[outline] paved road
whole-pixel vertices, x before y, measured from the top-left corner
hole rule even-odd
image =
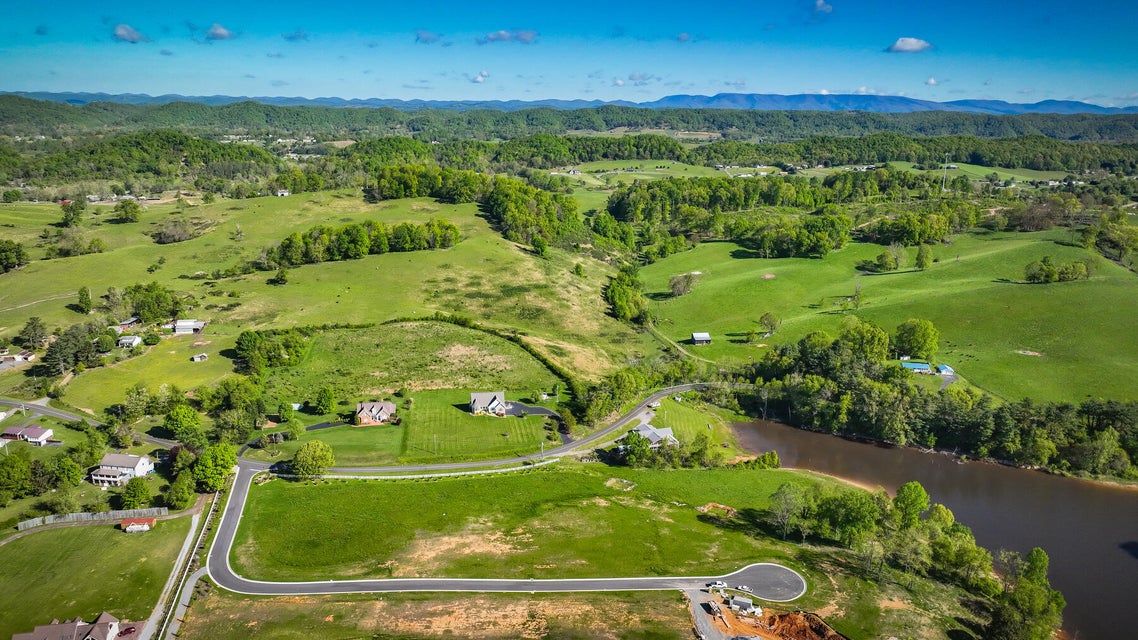
[[[309,581],[305,582],[271,582],[250,580],[237,575],[230,565],[229,559],[252,479],[257,471],[242,460],[227,503],[217,526],[216,538],[210,550],[206,565],[210,576],[221,587],[238,593],[260,595],[294,595],[421,591],[518,592],[557,592],[697,589],[714,580],[725,580],[731,585],[746,584],[752,587],[756,598],[778,602],[792,601],[805,593],[806,584],[801,575],[786,567],[768,563],[754,564],[725,576],[597,578],[544,580],[508,579],[407,578],[397,579]]]
[[[574,442],[540,452],[494,461],[445,463],[414,465],[405,465],[362,467],[333,467],[329,473],[386,473],[443,471],[502,465],[514,465],[539,460],[543,457],[555,457],[603,443],[616,432],[626,427],[646,409],[647,405],[672,395],[721,385],[734,387],[751,385],[729,385],[725,383],[692,383],[670,387],[657,392],[644,399],[631,410],[607,427]],[[249,461],[251,467],[266,470],[270,467],[270,463]]]
[[[68,421],[78,421],[83,420],[94,426],[102,426],[102,422],[89,415],[77,414],[47,406],[46,399],[31,401],[19,400],[7,398],[0,398],[0,406],[24,407],[30,413],[52,417]],[[168,448],[175,446],[177,442],[141,434],[142,439],[149,443]]]

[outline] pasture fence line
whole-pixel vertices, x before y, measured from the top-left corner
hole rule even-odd
[[[84,512],[42,516],[19,522],[16,527],[20,531],[39,526],[50,524],[73,522],[84,522],[165,516],[170,511],[165,507],[141,509],[117,510],[102,512]]]

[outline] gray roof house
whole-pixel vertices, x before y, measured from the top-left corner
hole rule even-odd
[[[357,408],[355,416],[357,425],[381,424],[388,422],[393,417],[396,412],[397,408],[395,404],[387,401],[381,402],[361,402],[357,404]]]
[[[133,477],[143,477],[153,471],[154,467],[153,462],[148,456],[140,456],[125,454],[112,454],[105,454],[101,460],[98,468],[91,472],[91,480],[93,484],[101,486],[119,486],[125,484]]]
[[[659,428],[649,424],[641,424],[630,432],[636,433],[642,436],[648,440],[650,448],[658,448],[661,444],[678,445],[678,441],[674,436],[672,428]]]
[[[117,347],[128,348],[133,348],[142,344],[142,337],[135,335],[121,336],[117,342]]]
[[[505,391],[496,391],[494,392],[476,392],[470,394],[470,410],[473,415],[491,415],[502,416],[506,415],[506,410],[509,406],[505,399]]]

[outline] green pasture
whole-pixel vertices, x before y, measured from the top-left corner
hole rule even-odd
[[[916,248],[908,248],[907,265],[897,272],[879,275],[859,273],[855,266],[862,260],[872,260],[885,247],[855,243],[822,259],[762,259],[735,243],[708,243],[643,268],[642,274],[659,330],[698,356],[722,362],[742,362],[763,357],[766,347],[797,340],[810,331],[821,330],[836,334],[844,314],[840,304],[860,286],[864,304],[856,314],[890,330],[911,317],[931,319],[941,332],[940,350],[934,362],[950,364],[973,384],[1006,399],[1077,400],[1089,395],[1118,399],[1135,398],[1133,380],[1138,373],[1138,342],[1127,328],[1138,309],[1138,283],[1133,274],[1087,250],[1070,245],[1067,231],[1033,233],[966,234],[933,248],[935,263],[926,273],[912,270]],[[1099,263],[1091,280],[1047,285],[1020,284],[1025,264],[1048,255],[1060,263],[1089,258]],[[748,330],[762,331],[758,318],[768,310],[784,321],[778,333],[750,345],[745,341]],[[697,270],[703,274],[689,295],[674,299],[667,288],[670,276]],[[688,344],[691,332],[710,331],[713,344],[696,347]]]
[[[274,480],[252,489],[231,559],[236,570],[247,577],[268,580],[420,576],[545,578],[715,574],[760,561],[781,562],[802,573],[810,586],[806,595],[791,605],[774,605],[776,609],[816,610],[836,604],[827,621],[851,639],[903,636],[914,624],[951,630],[976,617],[960,604],[966,599],[960,591],[925,578],[871,582],[862,577],[854,554],[833,548],[791,544],[771,537],[758,524],[771,493],[784,482],[835,484],[831,479],[794,471],[716,470],[656,471],[586,465],[497,476],[393,481],[334,481],[303,483]],[[742,515],[726,525],[719,517],[723,511],[697,511],[711,501],[738,509]],[[881,604],[894,599],[913,603],[901,611]],[[305,610],[325,610],[313,601]]]
[[[532,390],[549,391],[559,381],[547,368],[515,344],[487,333],[440,322],[407,322],[360,329],[344,329],[321,331],[310,338],[311,346],[305,360],[296,366],[273,369],[267,379],[266,396],[274,408],[280,401],[295,402],[312,401],[320,387],[331,386],[345,411],[354,410],[356,401],[380,399],[404,388],[414,391],[443,388],[503,388],[512,392],[509,397],[528,396]]]
[[[475,205],[444,205],[425,198],[368,205],[352,192],[325,192],[295,196],[219,202],[177,212],[173,205],[152,205],[137,224],[98,223],[89,215],[81,225],[88,233],[107,237],[108,252],[50,261],[37,260],[18,271],[3,275],[0,290],[0,335],[14,336],[30,316],[39,315],[51,326],[66,326],[88,319],[67,308],[83,285],[99,296],[108,287],[155,281],[198,298],[192,315],[211,322],[206,335],[236,336],[244,329],[344,323],[368,323],[438,311],[464,314],[496,326],[514,328],[529,335],[530,343],[585,379],[596,379],[630,356],[641,356],[657,348],[651,340],[607,316],[600,292],[612,267],[555,248],[545,260],[502,238],[479,214]],[[292,268],[287,286],[269,285],[273,273],[258,273],[215,281],[201,277],[250,259],[291,233],[317,225],[376,219],[390,223],[425,220],[432,216],[448,218],[462,229],[463,241],[449,250],[386,254],[362,259]],[[208,231],[196,239],[160,247],[143,234],[160,219],[189,215],[211,221]],[[22,234],[38,235],[46,221],[58,218],[58,205],[24,205],[0,208]],[[146,373],[149,384],[174,383],[186,389],[196,385],[197,376],[174,360]],[[81,375],[69,401],[82,407],[108,401],[99,390],[85,390]],[[19,387],[21,374],[7,373],[0,387]],[[195,365],[197,372],[220,374],[212,361]],[[114,380],[111,388],[134,378],[120,374],[103,374]],[[130,367],[148,367],[153,350]],[[584,267],[581,277],[571,272],[578,262]]]
[[[0,546],[0,589],[12,598],[7,606],[0,607],[0,637],[8,637],[17,632],[30,632],[36,625],[49,624],[53,618],[63,619],[81,617],[89,621],[103,611],[110,611],[122,620],[143,621],[149,616],[171,571],[179,550],[189,530],[190,518],[161,521],[151,532],[129,535],[119,530],[116,524],[96,525],[43,530]]]
[[[789,472],[745,472],[721,470],[663,472],[611,468],[546,470],[492,477],[446,478],[417,481],[337,481],[315,485],[277,480],[252,490],[232,558],[238,571],[249,578],[269,580],[318,579],[326,574],[346,577],[431,576],[464,577],[563,577],[703,574],[730,570],[761,559],[787,559],[790,547],[702,523],[695,507],[712,501],[761,509],[776,487],[787,480],[807,481],[805,477]],[[491,551],[471,551],[470,546],[489,546]],[[325,534],[333,525],[341,532],[334,537]]]
[[[963,175],[973,180],[981,180],[994,173],[998,174],[1000,180],[1013,180],[1018,182],[1048,180],[1063,180],[1071,172],[1034,170],[1023,168],[1008,168],[992,167],[956,162],[949,162],[957,169],[949,169],[947,173],[948,179]],[[915,169],[913,163],[905,162],[891,162],[890,165],[897,168],[920,173],[925,171]],[[931,171],[939,175],[943,175],[943,169]]]

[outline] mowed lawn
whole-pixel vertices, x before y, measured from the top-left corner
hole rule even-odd
[[[1138,375],[1138,336],[1129,330],[1138,311],[1138,277],[1089,251],[1068,245],[1069,232],[1055,231],[1037,233],[964,234],[932,249],[936,263],[926,272],[912,270],[916,249],[908,249],[908,265],[899,272],[881,275],[859,274],[856,263],[873,258],[885,248],[870,244],[853,244],[822,259],[761,259],[735,243],[707,243],[644,268],[642,273],[661,332],[685,344],[693,331],[710,331],[713,344],[687,348],[697,355],[719,361],[736,362],[762,358],[767,347],[797,340],[812,330],[824,330],[836,336],[843,314],[840,303],[860,286],[864,304],[856,314],[891,331],[909,317],[933,320],[942,335],[936,361],[950,364],[972,383],[1003,398],[1076,401],[1090,395],[1123,400],[1138,397],[1133,381]],[[1040,285],[1020,284],[1025,265],[1048,255],[1059,263],[1089,258],[1099,263],[1090,281]],[[764,312],[772,312],[783,321],[780,331],[756,344],[745,343],[748,329],[762,330],[757,321]],[[691,271],[703,273],[691,293],[675,299],[667,289],[670,276]]]
[[[30,632],[37,625],[50,623],[53,618],[64,619],[79,616],[89,621],[105,609],[123,620],[142,621],[150,614],[171,571],[179,550],[189,530],[190,517],[162,521],[150,532],[127,535],[111,524],[44,530],[0,546],[0,593],[6,594],[6,604],[0,608],[0,637],[9,637],[16,632]]]
[[[251,449],[245,454],[255,459],[270,461],[291,459],[300,445],[311,440],[319,440],[332,447],[337,466],[377,466],[416,462],[423,463],[502,458],[538,452],[544,440],[550,447],[561,443],[546,440],[545,418],[535,416],[523,418],[514,417],[472,416],[468,410],[470,390],[424,390],[411,394],[411,408],[406,408],[404,400],[397,397],[390,398],[400,407],[401,425],[373,425],[361,426],[345,425],[305,432],[299,440],[286,442],[268,450]]]
[[[233,555],[236,570],[246,577],[267,580],[296,580],[359,577],[417,576],[554,578],[559,577],[667,575],[704,575],[732,570],[753,562],[786,559],[789,547],[748,533],[703,522],[697,507],[713,501],[739,508],[765,508],[770,494],[783,482],[814,482],[809,476],[787,471],[704,470],[692,471],[655,471],[600,467],[577,467],[567,470],[539,470],[509,475],[405,481],[339,481],[315,485],[277,480],[252,489]]]
[[[459,460],[500,458],[531,453],[539,450],[548,432],[544,429],[546,418],[539,416],[516,417],[474,416],[469,413],[470,390],[434,390],[412,394],[412,408],[404,413],[406,437],[401,459],[406,462],[426,462],[447,459]],[[507,392],[508,400],[516,400],[518,395]]]

